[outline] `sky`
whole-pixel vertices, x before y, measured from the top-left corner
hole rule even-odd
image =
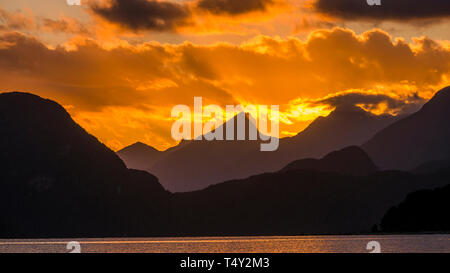
[[[280,137],[292,136],[301,131],[319,116],[325,116],[337,107],[357,106],[376,114],[404,115],[417,110],[440,89],[450,84],[450,0],[382,0],[382,6],[370,6],[363,0],[107,0],[82,0],[82,6],[69,6],[65,0],[0,0],[0,92],[20,91],[33,93],[59,102],[80,125],[112,149],[117,150],[139,141],[161,150],[177,145],[171,137],[172,108],[179,104],[193,105],[195,96],[202,96],[204,105],[215,104],[224,108],[228,105],[280,105]]]

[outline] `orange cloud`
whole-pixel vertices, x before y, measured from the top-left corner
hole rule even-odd
[[[27,14],[27,15],[21,12],[17,11],[13,12],[9,12],[1,8],[1,5],[0,7],[0,30],[9,30],[28,29],[33,29],[37,26],[35,26],[35,22],[33,17],[31,14]]]
[[[75,19],[70,17],[61,16],[59,19],[42,18],[42,29],[49,32],[59,33],[74,34],[79,34],[88,36],[92,36],[91,30],[87,26]]]
[[[50,48],[37,38],[16,32],[0,34],[0,91],[16,90],[33,92],[56,100],[64,105],[71,105],[69,110],[78,122],[103,141],[115,148],[141,140],[162,149],[174,144],[170,136],[170,110],[174,105],[181,104],[192,106],[194,96],[203,96],[205,105],[216,104],[220,106],[242,104],[280,105],[281,129],[288,135],[301,130],[313,119],[320,115],[325,115],[344,101],[377,113],[402,113],[412,111],[440,87],[450,84],[450,51],[447,43],[421,37],[408,44],[404,39],[395,39],[382,30],[375,29],[359,35],[348,29],[335,28],[331,30],[318,30],[311,33],[307,39],[289,38],[285,39],[260,36],[238,45],[223,43],[201,46],[190,43],[174,45],[151,42],[134,45],[124,42],[107,46],[94,40],[84,39],[73,41],[70,47],[59,46]]]

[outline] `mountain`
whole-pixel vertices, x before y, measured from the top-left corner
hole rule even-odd
[[[450,167],[450,160],[434,160],[432,161],[426,162],[411,170],[412,173],[417,174],[429,174],[438,172],[441,170],[446,169]]]
[[[435,189],[427,189],[414,192],[408,195],[406,199],[398,205],[391,208],[384,216],[381,223],[381,229],[385,232],[450,232],[450,220],[447,213],[450,209],[450,184],[444,187]],[[445,176],[444,171],[434,175],[435,176]],[[450,170],[450,167],[445,170],[447,177]]]
[[[305,170],[304,165],[296,163],[291,165],[292,169],[262,174],[239,180],[233,180],[208,187],[199,191],[173,194],[164,190],[155,177],[147,172],[127,169],[118,156],[75,123],[67,112],[58,103],[25,93],[0,93],[0,184],[0,238],[50,238],[187,236],[230,235],[284,235],[350,233],[368,232],[374,224],[380,223],[382,217],[389,208],[397,205],[411,192],[445,186],[450,182],[450,172],[418,175],[397,171],[378,172],[365,175],[355,175],[359,163],[354,160],[362,160],[360,171],[375,168],[357,147],[351,147],[332,153],[317,161],[315,170]],[[165,156],[193,147],[193,142],[185,141]],[[343,161],[355,165],[348,169],[342,164],[331,172],[329,163]],[[233,146],[220,147],[224,153],[230,147],[237,149]],[[234,164],[241,164],[240,158],[236,157]],[[171,171],[177,173],[178,168]]]
[[[395,121],[397,118],[389,115],[374,115],[357,106],[339,106],[326,117],[319,117],[314,121],[303,131],[293,137],[283,139],[282,146],[280,143],[280,152],[286,157],[293,160],[304,158],[319,158],[324,156],[329,152],[345,148],[353,145],[360,146],[375,135],[378,131],[386,127]]]
[[[152,147],[140,142],[138,142],[125,148],[117,152],[117,155],[124,161],[128,168],[142,170],[146,170],[152,167],[155,162],[159,160],[159,159],[164,153]]]
[[[379,224],[387,210],[403,201],[408,193],[422,189],[441,187],[448,184],[450,175],[437,177],[431,176],[417,176],[404,172],[392,171],[375,173],[367,176],[358,176],[303,170],[290,170],[263,174],[240,180],[234,180],[212,186],[200,191],[175,194],[174,200],[180,222],[189,224],[180,225],[175,232],[182,235],[201,236],[288,235],[315,234],[354,234],[371,232],[373,226]]]
[[[378,133],[366,143],[362,147],[380,168],[387,169],[410,170],[426,162],[437,160],[447,160],[450,156],[450,147],[449,143],[450,135],[450,86],[441,90],[417,112],[405,118],[394,123]]]
[[[56,103],[31,94],[15,92],[0,94],[0,169],[0,205],[2,212],[0,219],[0,237],[17,237],[21,238],[42,237],[82,237],[138,235],[144,232],[157,234],[162,230],[161,225],[167,221],[158,211],[165,209],[169,195],[158,182],[157,178],[147,172],[128,169],[116,154],[75,123],[65,109]]]
[[[166,153],[153,166],[145,169],[157,176],[164,187],[173,192],[182,192],[198,190],[214,184],[233,179],[240,179],[264,172],[273,172],[279,170],[294,160],[314,157],[319,158],[324,156],[331,151],[337,150],[353,145],[360,145],[369,139],[379,130],[385,127],[394,121],[395,117],[386,115],[378,116],[369,113],[358,107],[339,107],[327,117],[319,117],[306,129],[294,137],[280,139],[279,148],[276,152],[260,152],[261,141],[192,141],[183,143],[184,146]],[[246,117],[246,125],[254,127],[256,126]],[[150,166],[150,164],[143,162],[139,166]],[[227,122],[237,122],[237,117]],[[127,162],[132,160],[123,158]],[[226,123],[222,126],[227,127]]]
[[[156,175],[167,189],[173,192],[179,192],[197,190],[201,189],[213,184],[232,179],[236,177],[245,177],[263,170],[258,166],[267,165],[268,158],[259,156],[261,140],[254,141],[244,140],[225,140],[221,141],[217,140],[210,141],[203,139],[204,140],[186,141],[182,144],[185,146],[175,148],[167,152],[164,157],[154,164],[153,167],[148,169],[152,173]],[[245,113],[241,113],[221,126],[218,130],[223,130],[226,135],[227,123],[234,123],[236,129],[238,123],[239,115],[244,115],[243,119],[246,125],[246,140],[250,130],[258,131]]]
[[[378,168],[374,164],[367,154],[360,148],[356,146],[351,146],[338,151],[333,152],[327,155],[323,158],[319,160],[315,159],[303,159],[295,161],[287,165],[282,171],[299,170],[306,170],[322,172],[329,172],[352,175],[362,176],[371,174],[377,172]]]

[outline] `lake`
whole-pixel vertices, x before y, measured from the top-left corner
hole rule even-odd
[[[419,252],[436,253],[450,253],[450,235],[382,235],[378,236],[359,235],[355,236],[300,236],[248,237],[211,237],[193,238],[189,237],[175,238],[119,238],[97,239],[52,239],[30,240],[0,240],[0,253],[65,253],[70,252],[67,244],[71,241],[79,242],[80,252],[85,253],[182,253],[186,252],[191,253],[370,253],[367,249],[369,242],[375,241],[375,245],[379,246],[382,253],[415,253]],[[75,250],[78,244],[74,244]]]

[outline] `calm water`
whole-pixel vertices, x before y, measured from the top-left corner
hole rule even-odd
[[[111,253],[115,252],[134,253],[174,253],[178,252],[201,253],[288,253],[333,253],[337,252],[366,253],[371,252],[365,249],[370,241],[377,241],[381,246],[381,252],[385,253],[396,252],[402,253],[429,252],[443,252],[450,253],[450,235],[394,235],[390,236],[307,236],[279,237],[224,237],[192,238],[127,238],[63,240],[59,239],[35,240],[0,240],[0,253],[8,252],[45,253],[68,253],[67,246],[68,241],[79,241],[82,253]]]

